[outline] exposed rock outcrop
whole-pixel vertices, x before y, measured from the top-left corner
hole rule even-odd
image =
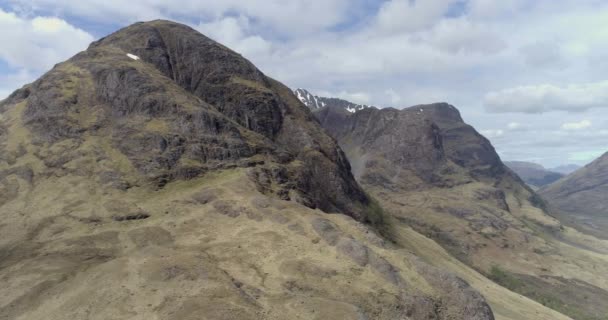
[[[127,157],[138,174],[129,176],[132,181],[116,184],[122,186],[152,182],[158,189],[175,180],[191,179],[216,169],[236,167],[257,167],[251,170],[270,172],[265,178],[272,188],[260,188],[288,199],[292,197],[311,207],[316,207],[329,212],[342,212],[362,220],[367,220],[365,211],[369,201],[351,175],[349,164],[339,147],[317,124],[310,113],[285,86],[267,77],[243,57],[186,26],[165,21],[155,21],[147,23],[137,23],[91,44],[87,50],[58,65],[38,80],[13,94],[3,104],[3,108],[12,108],[24,102],[23,123],[35,135],[31,138],[38,144],[56,145],[70,141],[72,152],[63,152],[64,163],[80,156],[75,151],[88,135],[107,139],[108,147]],[[131,173],[112,167],[115,177],[127,176]]]
[[[471,126],[465,123],[456,107],[445,103],[412,106],[401,110],[369,108],[352,113],[339,106],[326,106],[313,112],[326,130],[338,141],[350,160],[355,177],[396,222],[391,223],[395,242],[406,244],[412,240],[402,240],[402,234],[411,228],[441,244],[452,256],[515,291],[575,318],[596,318],[599,310],[608,310],[608,305],[596,306],[588,300],[577,300],[566,306],[560,296],[551,293],[554,288],[544,279],[573,278],[585,284],[572,287],[577,295],[598,295],[593,285],[603,277],[597,270],[598,262],[596,254],[608,252],[606,247],[601,241],[578,234],[556,218],[547,203],[502,162],[491,143]],[[342,249],[359,261],[365,261],[365,256],[355,245],[343,244]],[[437,274],[434,278],[447,285],[444,290],[464,287]],[[534,285],[524,286],[517,282],[522,275],[534,280]],[[602,296],[608,292],[608,283],[604,283],[600,290]],[[493,277],[493,273],[501,273],[519,276]],[[568,269],[575,264],[576,270]]]
[[[370,108],[351,114],[338,107],[327,107],[315,112],[316,116],[329,133],[336,138],[347,153],[351,162],[356,176],[363,180],[383,184],[389,187],[418,188],[430,185],[437,186],[450,186],[469,182],[473,180],[484,180],[498,183],[503,176],[518,179],[502,163],[489,141],[464,122],[456,108],[443,102],[435,104],[415,106],[401,110],[389,108],[383,109]]]

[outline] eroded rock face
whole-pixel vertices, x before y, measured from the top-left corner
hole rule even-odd
[[[442,294],[441,304],[437,307],[438,313],[442,319],[456,319],[461,318],[475,320],[494,319],[493,312],[481,294],[472,288],[468,283],[452,274],[440,270],[434,267],[428,265],[417,259],[414,259],[414,264],[429,283],[439,289]]]
[[[283,124],[283,100],[272,90],[270,81],[252,64],[241,56],[184,25],[159,21],[149,23],[139,23],[108,36],[92,44],[89,50],[111,47],[116,47],[133,54],[150,64],[185,90],[214,106],[222,113],[246,128],[271,138],[279,132]]]
[[[499,180],[505,175],[517,179],[501,162],[490,142],[463,121],[457,108],[445,103],[415,106],[401,110],[389,108],[382,109],[368,108],[352,114],[342,108],[331,106],[315,111],[315,115],[330,134],[335,137],[346,151],[353,166],[355,174],[363,182],[390,188],[419,188],[425,185],[444,186],[466,183],[472,180]],[[416,183],[416,178],[421,180]]]
[[[288,88],[269,78],[243,57],[186,26],[166,21],[153,21],[132,25],[91,44],[87,50],[58,65],[37,81],[19,90],[2,103],[2,110],[11,110],[22,104],[21,121],[32,134],[32,141],[43,150],[61,145],[64,150],[56,152],[60,167],[76,158],[88,157],[95,151],[96,161],[108,163],[110,167],[95,173],[110,185],[124,190],[136,185],[151,183],[157,190],[174,181],[191,179],[214,170],[238,167],[255,167],[255,171],[270,172],[264,193],[274,194],[283,199],[296,199],[308,206],[330,212],[341,212],[366,221],[366,208],[370,201],[353,179],[348,162],[339,147],[320,127],[306,107],[302,105]],[[100,150],[83,152],[82,148],[91,143],[87,137],[94,139]],[[129,160],[117,167],[115,159],[124,157]],[[99,168],[84,166],[79,171],[95,171]],[[50,152],[42,151],[45,159],[53,158]],[[49,175],[58,171],[49,167]]]

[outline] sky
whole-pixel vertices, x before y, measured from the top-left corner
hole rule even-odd
[[[85,49],[94,40],[135,22],[162,18],[185,23],[240,53],[254,63],[265,73],[294,88],[305,88],[317,95],[345,98],[354,102],[399,108],[426,103],[447,102],[457,106],[466,121],[491,140],[503,160],[533,161],[551,167],[571,163],[582,165],[608,151],[608,0],[278,0],[128,0],[0,0],[0,100],[24,84],[34,80],[58,63]]]

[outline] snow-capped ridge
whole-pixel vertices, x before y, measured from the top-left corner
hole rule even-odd
[[[314,95],[305,89],[299,88],[295,90],[294,89],[294,93],[299,100],[311,110],[316,110],[324,107],[331,106],[335,106],[343,108],[349,112],[354,113],[360,110],[362,110],[372,106],[358,104],[341,99],[335,98],[322,97]]]

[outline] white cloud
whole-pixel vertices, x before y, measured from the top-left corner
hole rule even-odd
[[[88,33],[69,24],[65,21],[54,17],[44,17],[24,18],[0,9],[0,45],[0,58],[13,68],[24,68],[41,71],[48,69],[57,63],[84,49],[94,38]]]
[[[331,92],[320,90],[316,95],[327,97],[334,97],[343,99],[354,103],[363,104],[371,104],[371,97],[368,93],[362,92],[353,92],[347,91]]]
[[[563,67],[565,63],[564,59],[562,55],[561,48],[555,41],[536,41],[520,48],[520,52],[521,52],[527,65],[531,67],[538,68]]]
[[[486,130],[480,130],[480,133],[489,139],[491,139],[503,136],[504,134],[504,130],[500,129],[488,129]]]
[[[571,153],[568,157],[569,161],[574,161],[587,163],[592,161],[596,159],[606,152],[605,149],[598,149],[600,150],[595,150],[583,151]]]
[[[459,18],[455,19],[443,20],[431,31],[431,35],[429,40],[433,45],[442,50],[452,53],[457,53],[461,52],[468,53],[473,53],[494,54],[506,48],[506,44],[502,39],[500,35],[493,31],[486,25],[475,23],[467,18]]]
[[[362,92],[349,92],[343,91],[338,93],[334,96],[339,97],[356,103],[363,104],[370,104],[371,102],[371,98],[369,94]]]
[[[201,23],[195,28],[200,32],[242,54],[246,56],[250,56],[269,55],[271,48],[271,43],[259,36],[250,34],[250,20],[245,16],[241,16],[235,17],[230,16],[206,23]]]
[[[7,97],[16,89],[22,85],[30,82],[35,79],[35,75],[31,73],[25,69],[21,69],[15,72],[6,74],[0,74],[0,100],[1,100]]]
[[[510,130],[517,130],[523,128],[522,124],[517,122],[510,122],[509,124],[508,122],[507,128]]]
[[[89,43],[93,41],[93,37],[88,33],[71,25],[62,19],[51,17],[23,17],[0,9],[0,52],[0,62],[7,66],[0,76],[0,99],[6,98],[12,91],[25,84],[34,80],[40,73],[49,69],[55,64],[64,60],[87,47]]]
[[[538,113],[561,110],[562,111],[579,112],[594,108],[604,107],[608,107],[608,81],[601,81],[601,82],[578,84],[573,84],[562,87],[548,84],[533,86],[523,86],[487,93],[484,99],[484,104],[487,111],[497,113],[513,112],[532,113]]]
[[[390,89],[385,91],[385,94],[389,96],[392,106],[394,106],[400,103],[402,99],[400,95],[394,90],[392,89]]]
[[[420,1],[398,0],[391,0],[384,3],[381,7],[377,16],[377,23],[380,30],[391,32],[409,32],[422,30],[430,27],[440,20],[449,8],[450,3],[455,2],[454,0],[428,0]]]
[[[499,0],[501,1],[493,0],[469,0],[468,5],[472,16],[483,18],[495,18],[500,16],[512,14],[518,11],[525,4],[525,0]]]
[[[177,0],[173,1],[151,0],[134,0],[130,1],[116,0],[11,0],[14,6],[27,11],[37,11],[41,10],[54,12],[58,14],[86,17],[91,20],[124,24],[141,21],[163,18],[168,19],[172,17],[194,17],[204,20],[215,20],[220,17],[236,13],[248,16],[255,19],[261,26],[272,29],[274,33],[288,34],[303,34],[318,31],[337,24],[354,12],[352,8],[353,2],[348,0],[327,0],[321,1],[299,0],[268,0],[260,1],[224,0],[220,1],[214,0]]]
[[[589,120],[582,120],[578,122],[570,122],[564,123],[561,125],[561,129],[564,130],[579,130],[588,128],[592,126],[592,122]]]

